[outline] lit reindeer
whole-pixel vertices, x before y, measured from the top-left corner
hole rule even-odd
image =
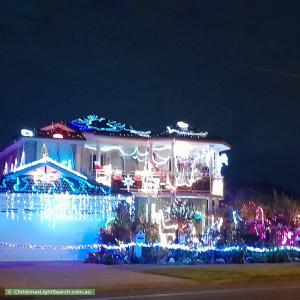
[[[176,231],[178,227],[178,225],[167,225],[165,224],[163,211],[160,209],[158,212],[154,211],[152,213],[152,223],[157,224],[158,226],[160,240],[161,244],[165,245],[167,244],[169,240],[175,240],[176,235]]]

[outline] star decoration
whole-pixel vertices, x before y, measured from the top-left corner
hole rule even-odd
[[[134,183],[135,182],[130,175],[127,174],[127,176],[122,181],[125,187],[126,186],[127,188],[128,193],[130,189],[130,188]]]

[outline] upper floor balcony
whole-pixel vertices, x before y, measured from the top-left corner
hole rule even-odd
[[[176,193],[184,195],[207,194],[211,194],[217,196],[223,196],[223,181],[222,177],[214,177],[210,174],[208,169],[204,170],[204,172],[198,174],[186,172],[156,171],[138,170],[130,172],[125,172],[120,169],[112,169],[108,166],[95,170],[95,177],[96,181],[105,185],[110,186],[116,190],[127,190],[132,192],[136,192],[154,196],[160,193],[176,192]]]

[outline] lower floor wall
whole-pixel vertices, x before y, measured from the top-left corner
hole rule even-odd
[[[98,243],[98,232],[101,227],[106,227],[113,218],[113,209],[119,201],[124,200],[115,198],[111,196],[83,196],[59,195],[35,195],[18,193],[20,194],[0,194],[0,261],[38,261],[79,260],[83,260],[87,255],[90,249],[81,249]],[[148,222],[156,223],[160,230],[162,242],[174,241],[175,233],[171,225],[166,225],[168,221],[165,216],[171,205],[171,198],[135,197],[133,204],[139,216],[143,216]],[[194,220],[195,235],[200,236],[208,225],[206,217],[209,199],[202,199],[196,198],[192,199],[198,218]]]
[[[0,194],[0,261],[61,260],[83,260],[86,256],[89,250],[68,250],[68,246],[75,247],[90,245],[98,243],[98,232],[100,227],[105,227],[107,221],[112,220],[112,211],[118,200],[107,197],[87,196],[53,195],[6,194]],[[44,245],[44,249],[40,248]]]

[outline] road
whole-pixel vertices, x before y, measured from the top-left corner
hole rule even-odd
[[[42,288],[47,289],[56,288],[91,288],[96,289],[96,297],[86,297],[85,299],[117,300],[156,299],[170,300],[173,299],[185,299],[190,300],[194,299],[213,300],[219,299],[228,300],[300,300],[300,281],[298,277],[285,278],[274,280],[267,280],[263,278],[259,278],[255,280],[229,284],[209,283],[203,283],[190,280],[145,273],[143,271],[155,268],[163,268],[166,266],[148,265],[130,265],[110,266],[91,264],[85,264],[77,262],[27,262],[19,263],[0,263],[0,292],[7,288]],[[224,269],[241,270],[246,267],[242,265],[229,265],[223,267]],[[59,296],[57,297],[27,297],[26,299],[53,299],[57,300],[63,298]],[[283,268],[290,268],[295,266],[282,264],[274,267]],[[24,297],[0,297],[2,299],[25,299]],[[195,268],[203,268],[209,270],[215,266],[195,266]],[[250,267],[257,268],[263,268],[267,266],[257,265]],[[68,297],[73,300],[82,298],[84,297]]]
[[[149,294],[143,295],[124,296],[110,297],[100,297],[90,298],[90,300],[136,300],[140,299],[155,300],[161,299],[166,300],[184,300],[220,300],[255,300],[283,300],[281,299],[290,300],[300,300],[300,286],[290,285],[292,286],[278,287],[254,288],[227,289],[202,291],[181,292],[175,293]],[[83,300],[87,300],[86,298]]]

